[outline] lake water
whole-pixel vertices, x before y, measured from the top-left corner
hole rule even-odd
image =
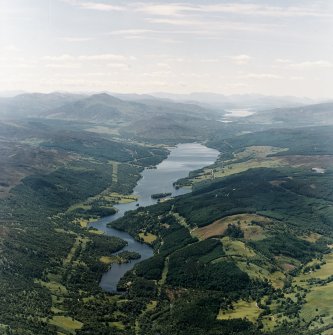
[[[119,204],[114,206],[118,211],[115,215],[103,218],[89,225],[102,231],[107,235],[115,236],[125,240],[128,244],[122,251],[127,250],[137,252],[141,254],[141,258],[125,264],[113,264],[109,271],[103,275],[100,285],[103,290],[114,293],[117,289],[117,285],[122,276],[128,271],[133,268],[135,264],[153,256],[153,250],[147,245],[134,240],[129,234],[112,228],[107,227],[107,223],[111,222],[123,216],[126,211],[136,209],[138,204],[143,207],[157,203],[157,201],[151,198],[151,194],[164,193],[172,193],[173,197],[190,192],[190,188],[183,188],[176,190],[173,186],[173,182],[181,178],[188,176],[189,172],[214,163],[220,153],[216,150],[212,149],[198,143],[188,143],[184,144],[180,144],[175,147],[171,148],[169,156],[154,169],[146,169],[141,173],[142,177],[132,193],[138,196],[138,202],[134,202],[127,204]]]
[[[229,109],[231,110],[226,110],[226,113],[222,119],[218,121],[225,123],[229,123],[235,121],[232,119],[246,117],[254,114],[255,113],[253,110],[247,109]]]
[[[227,113],[224,115],[227,117],[246,117],[254,114],[254,111],[252,111],[248,109],[234,109],[230,110],[226,110]]]

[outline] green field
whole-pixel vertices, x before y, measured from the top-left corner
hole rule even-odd
[[[261,311],[256,302],[237,301],[239,302],[234,303],[233,306],[233,310],[224,311],[224,310],[220,311],[217,317],[218,320],[242,319],[245,318],[252,322],[256,322],[258,318]]]
[[[264,335],[327,335],[332,322],[333,276],[333,210],[332,127],[316,127],[289,129],[259,129],[244,122],[226,126],[211,120],[194,119],[183,114],[175,119],[164,120],[164,129],[150,129],[138,119],[132,129],[121,128],[120,124],[79,124],[58,120],[26,120],[0,124],[5,139],[0,144],[3,159],[0,189],[0,236],[1,264],[0,331],[7,335],[157,335],[215,335],[219,334]],[[145,208],[139,207],[112,223],[114,227],[128,232],[139,241],[150,244],[154,251],[154,257],[138,263],[119,282],[120,295],[103,292],[99,286],[102,275],[115,263],[128,262],[139,257],[137,253],[121,252],[126,242],[88,228],[89,222],[115,213],[114,204],[140,201],[132,193],[143,169],[154,166],[167,156],[168,150],[162,144],[189,140],[202,141],[221,151],[220,159],[213,165],[191,173],[189,177],[177,182],[176,186],[193,186],[193,192]],[[149,125],[160,125],[160,118],[154,118]]]
[[[50,324],[55,326],[58,328],[70,333],[71,334],[76,334],[76,332],[75,331],[82,328],[83,325],[84,324],[72,318],[63,316],[54,316],[49,322]]]

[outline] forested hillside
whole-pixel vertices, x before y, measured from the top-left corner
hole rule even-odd
[[[331,316],[333,244],[332,141],[333,130],[331,126],[273,128],[269,125],[253,125],[238,119],[229,125],[214,120],[214,114],[198,116],[200,108],[190,115],[191,105],[183,107],[184,112],[173,118],[164,110],[150,121],[138,120],[130,124],[114,120],[110,123],[43,118],[3,120],[0,124],[2,160],[0,182],[0,241],[1,263],[0,332],[4,334],[26,335],[47,334],[65,335],[76,334],[182,335],[193,334],[323,334],[333,327]],[[192,192],[175,198],[161,197],[159,204],[149,207],[139,207],[140,201],[132,192],[144,168],[153,169],[170,154],[167,144],[201,140],[208,146],[220,150],[220,155],[214,164],[192,172],[188,177],[174,182],[175,188],[190,187]],[[139,263],[120,280],[117,293],[104,292],[99,286],[102,275],[114,264],[128,262],[141,256],[129,250],[113,255],[127,244],[125,240],[105,235],[89,226],[90,221],[116,213],[115,204],[137,201],[136,209],[112,223],[113,227],[128,232],[139,241],[149,243],[154,250],[154,256]],[[78,102],[69,102],[74,109]]]
[[[263,132],[241,136],[213,143],[222,151],[221,157],[215,165],[193,173],[190,178],[179,181],[177,185],[193,185],[194,192],[148,208],[139,209],[112,223],[112,226],[129,231],[134,236],[140,237],[142,232],[157,235],[154,245],[155,255],[152,259],[141,263],[123,279],[122,286],[131,296],[140,282],[141,289],[145,281],[147,293],[152,301],[157,301],[156,307],[146,312],[140,319],[140,334],[189,334],[217,334],[221,331],[228,334],[321,334],[332,327],[330,298],[332,274],[330,270],[332,258],[331,247],[333,235],[332,184],[331,127]],[[274,163],[275,159],[283,160]]]

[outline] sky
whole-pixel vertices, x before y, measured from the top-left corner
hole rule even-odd
[[[27,91],[49,92],[53,91],[90,92],[104,91],[126,93],[170,92],[174,93],[211,92],[229,95],[257,93],[268,95],[289,95],[316,98],[333,98],[333,0],[327,0],[232,1],[196,0],[161,1],[65,0],[0,0],[0,91],[22,90]]]

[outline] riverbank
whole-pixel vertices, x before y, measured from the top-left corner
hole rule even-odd
[[[149,206],[157,203],[157,199],[152,199],[150,195],[160,193],[171,193],[172,198],[190,192],[191,188],[182,188],[178,189],[174,188],[173,184],[176,180],[186,177],[192,171],[214,163],[220,153],[217,150],[209,148],[199,143],[187,143],[180,144],[170,150],[170,154],[166,159],[156,166],[156,169],[146,169],[141,173],[142,177],[138,182],[133,191],[133,195],[137,197],[138,201],[125,204],[114,205],[118,212],[111,216],[103,218],[95,222],[90,224],[90,226],[99,230],[110,236],[115,236],[124,240],[129,244],[120,251],[132,251],[140,254],[142,258],[123,264],[113,264],[108,272],[104,274],[100,283],[101,288],[108,292],[116,292],[118,282],[126,272],[130,270],[138,263],[153,256],[153,249],[148,245],[137,241],[131,236],[125,232],[109,227],[108,223],[112,222],[124,216],[125,212],[131,210],[135,210],[138,206],[143,207]]]

